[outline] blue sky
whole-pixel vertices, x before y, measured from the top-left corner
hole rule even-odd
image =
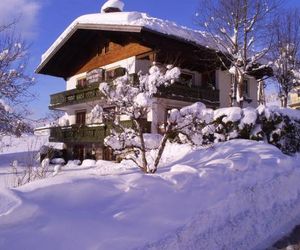
[[[19,28],[22,34],[31,45],[31,58],[28,67],[28,72],[33,72],[39,63],[41,56],[72,21],[76,18],[81,15],[99,12],[100,9],[105,0],[13,0],[0,0],[0,21],[9,21],[12,17],[16,16],[20,18]],[[187,0],[183,1],[179,0],[148,0],[144,1],[138,0],[123,0],[125,4],[125,11],[135,11],[146,12],[155,17],[171,20],[183,25],[195,28],[193,21],[193,14],[197,11],[198,0]],[[37,83],[33,91],[38,94],[37,99],[31,103],[31,107],[34,113],[34,118],[42,117],[48,112],[49,98],[49,94],[63,91],[66,85],[62,79],[40,75],[35,75]],[[294,6],[300,6],[300,2],[297,0],[285,1]]]

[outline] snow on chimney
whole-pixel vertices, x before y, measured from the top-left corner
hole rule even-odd
[[[118,12],[122,12],[124,8],[124,3],[122,1],[118,0],[108,0],[102,7],[101,9],[101,13],[105,13]]]

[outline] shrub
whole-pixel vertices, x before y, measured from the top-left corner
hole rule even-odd
[[[203,133],[204,142],[209,143],[221,141],[226,141],[232,139],[247,139],[267,142],[279,148],[284,154],[292,154],[300,151],[300,111],[288,109],[283,109],[275,107],[267,107],[261,106],[256,109],[250,108],[241,109],[239,108],[229,108],[219,109],[214,112],[214,119],[206,126],[210,126],[209,132],[205,127]]]

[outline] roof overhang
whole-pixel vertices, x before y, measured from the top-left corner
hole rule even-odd
[[[139,33],[141,32],[143,27],[141,26],[125,25],[120,25],[98,24],[87,24],[77,23],[62,39],[52,45],[42,57],[42,61],[35,71],[36,73],[40,73],[43,74],[43,69],[49,62],[57,53],[70,39],[78,30],[89,30],[102,31],[123,32],[135,33]]]

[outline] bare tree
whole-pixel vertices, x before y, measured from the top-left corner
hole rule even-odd
[[[219,55],[224,67],[226,67],[232,75],[231,102],[231,106],[236,104],[243,106],[245,87],[244,80],[250,76],[255,76],[258,80],[263,80],[264,75],[264,70],[268,69],[268,65],[264,63],[262,59],[270,49],[271,38],[267,30],[271,22],[271,15],[278,5],[278,0],[216,0],[210,1],[204,0],[200,0],[200,7],[196,21],[211,38],[213,47],[220,51]]]
[[[282,107],[287,107],[288,97],[289,93],[296,87],[300,85],[300,21],[299,10],[290,9],[281,12],[277,17],[274,22],[273,28],[274,36],[274,44],[272,52],[272,55],[274,63],[274,77],[279,85],[279,95],[281,102]]]
[[[34,80],[26,71],[26,66],[28,59],[28,47],[25,42],[19,37],[15,35],[14,29],[16,25],[16,21],[0,27],[0,134],[11,134],[20,135],[23,131],[27,131],[31,128],[25,121],[29,113],[28,109],[25,104],[33,97],[29,90],[30,87],[34,84]]]

